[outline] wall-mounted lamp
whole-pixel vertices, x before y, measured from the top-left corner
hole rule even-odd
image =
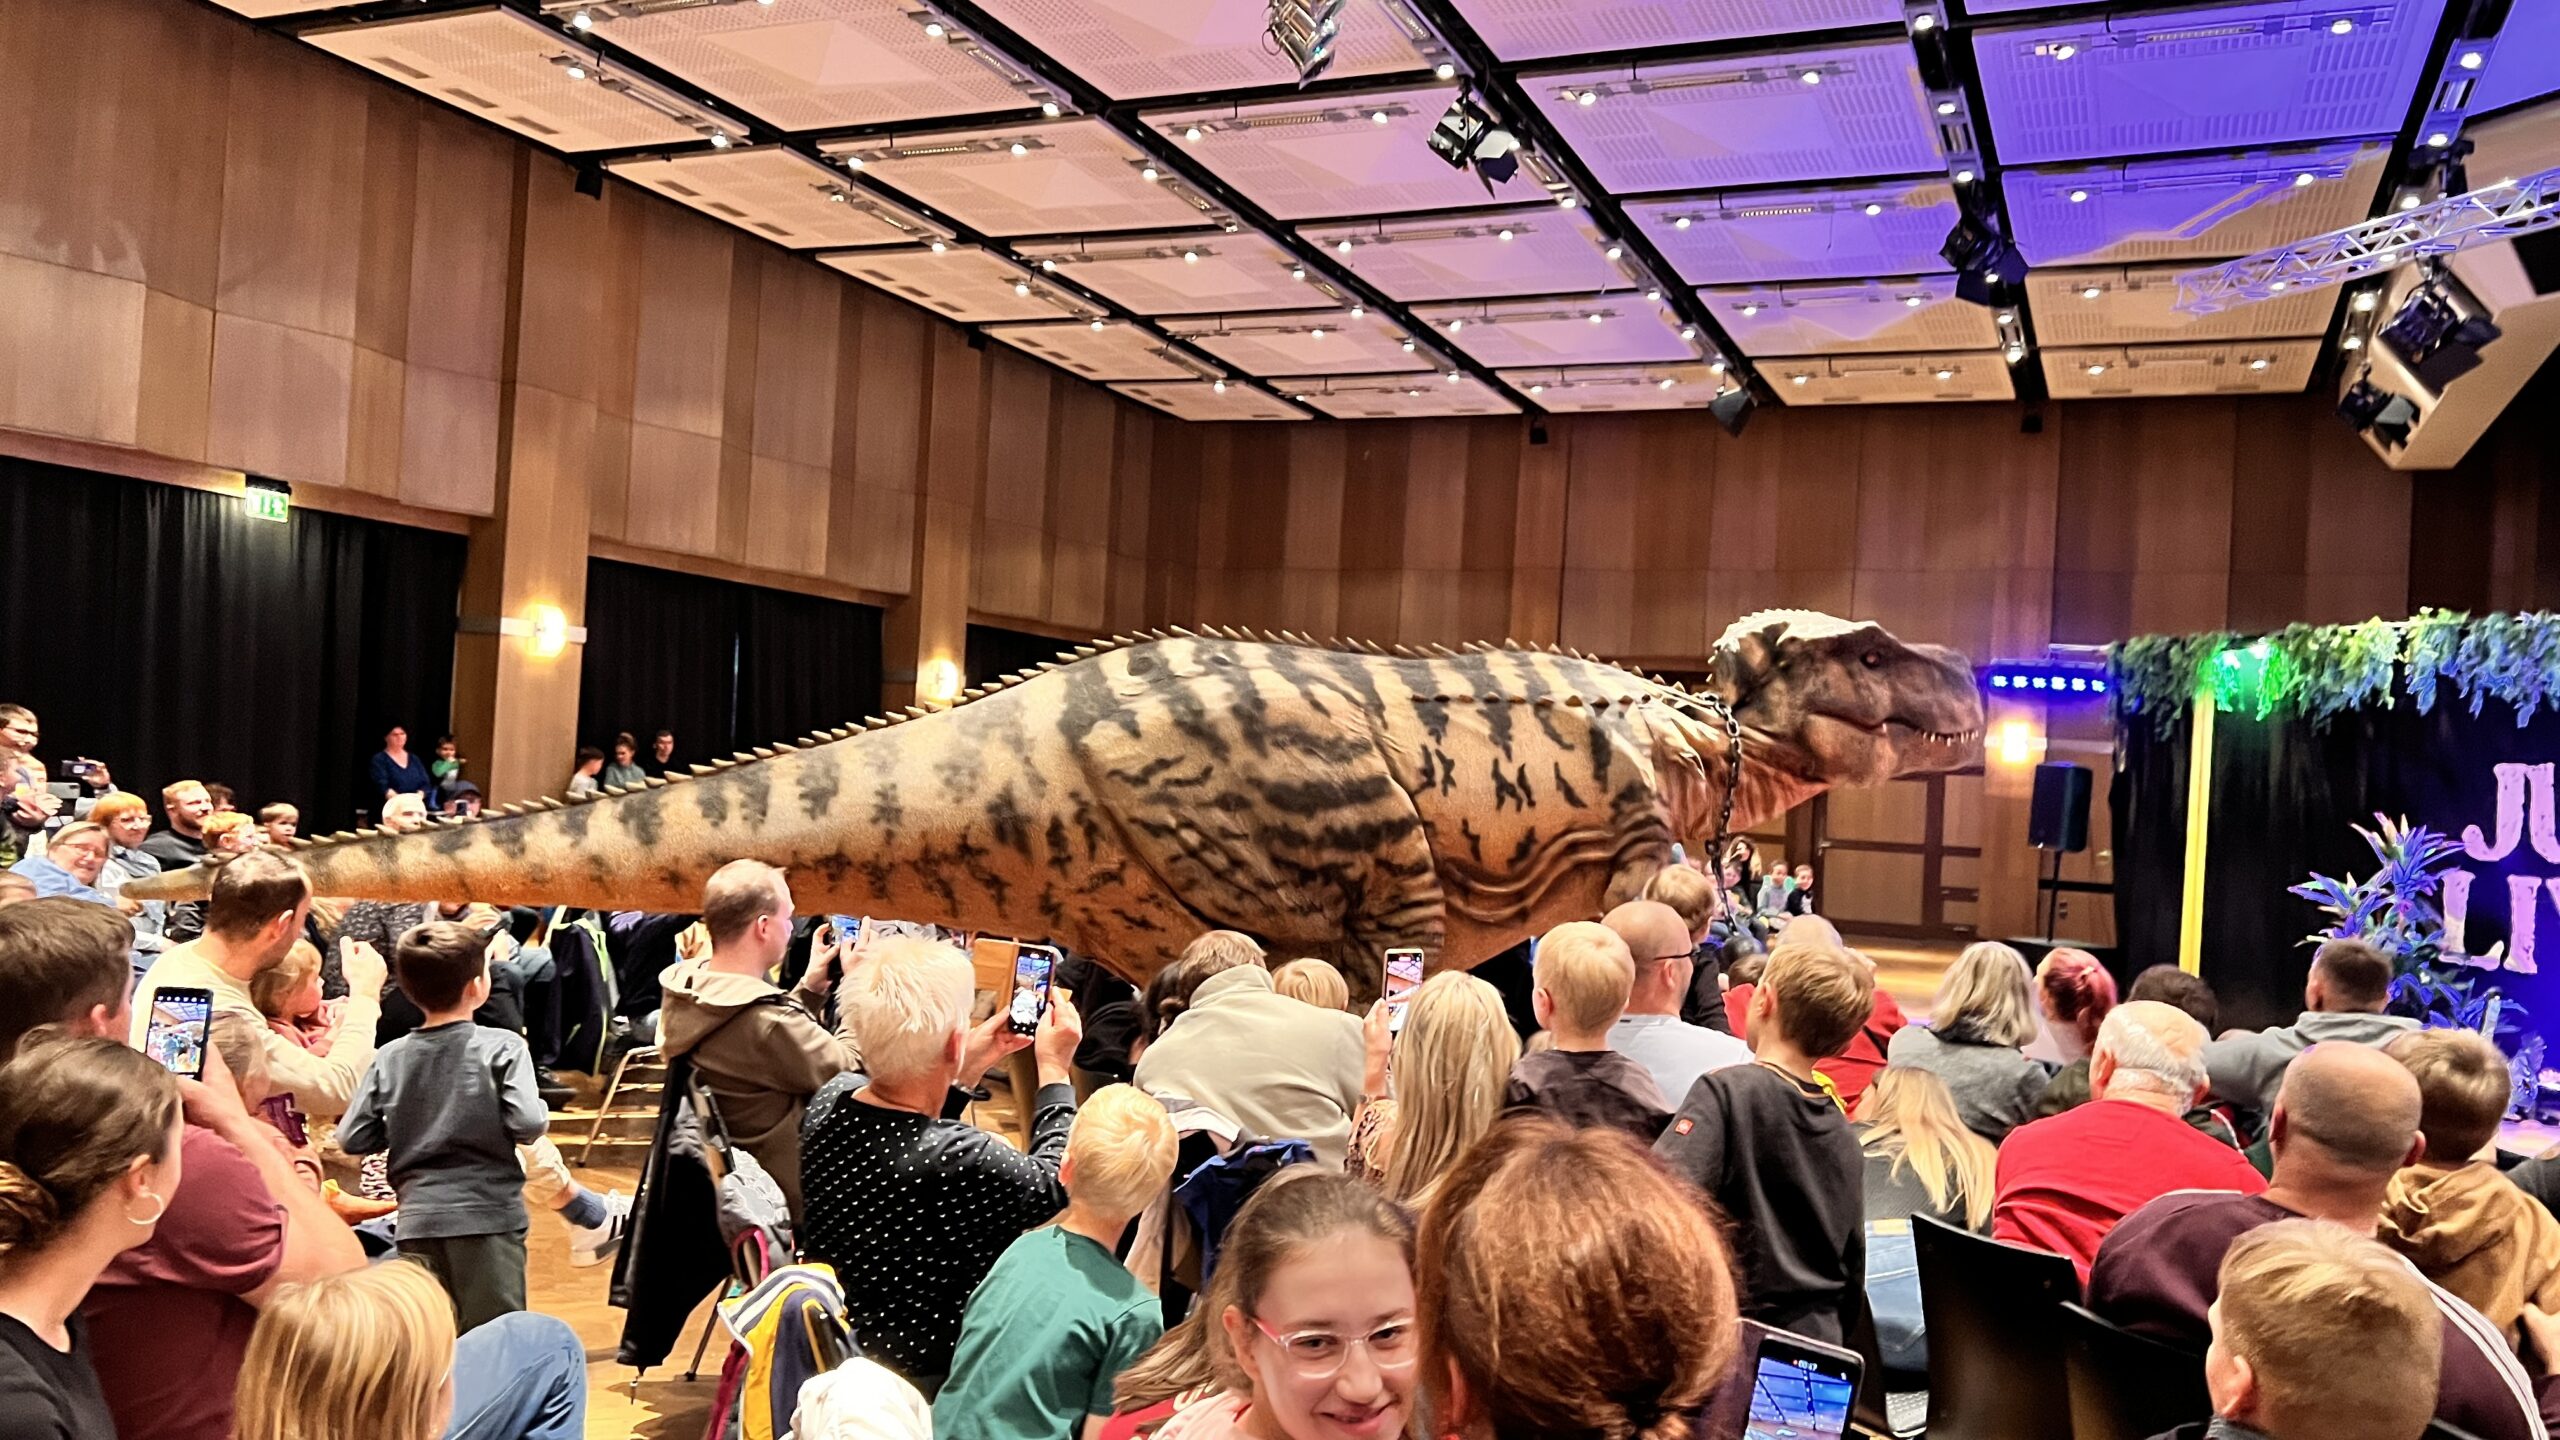
[[[486,617],[464,616],[458,623],[458,631],[467,634],[492,634],[526,639],[531,654],[538,658],[550,659],[561,655],[570,643],[584,644],[588,637],[588,628],[569,624],[561,607],[549,604],[536,604],[523,616]]]
[[[1995,756],[2001,763],[2021,767],[2032,762],[2038,747],[2038,737],[2033,724],[2025,720],[2013,719],[2001,723],[1996,730]]]
[[[917,689],[919,702],[935,707],[948,706],[960,695],[962,678],[959,666],[949,657],[937,657],[924,663],[917,672]]]

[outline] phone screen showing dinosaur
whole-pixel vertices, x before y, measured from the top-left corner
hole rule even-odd
[[[1008,1020],[1011,1029],[1018,1034],[1034,1033],[1048,1007],[1050,986],[1058,959],[1057,952],[1047,947],[1024,945],[1017,952]]]
[[[154,998],[144,1046],[145,1054],[173,1073],[193,1080],[202,1078],[212,1005],[211,991],[200,988],[162,988]]]
[[[1764,1342],[1757,1358],[1745,1437],[1749,1440],[1837,1440],[1846,1434],[1857,1378],[1829,1357],[1783,1345],[1774,1336]]]
[[[1384,957],[1385,981],[1383,996],[1389,1006],[1391,1032],[1400,1032],[1410,1001],[1411,992],[1422,983],[1425,964],[1424,951],[1418,948],[1394,948],[1386,951]]]

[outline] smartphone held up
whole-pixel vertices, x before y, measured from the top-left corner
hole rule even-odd
[[[165,987],[156,992],[143,1048],[146,1055],[174,1074],[189,1079],[202,1078],[214,997],[208,989]]]
[[[1028,944],[1018,945],[1014,965],[1014,978],[1008,1013],[1009,1028],[1017,1035],[1035,1034],[1049,1007],[1051,986],[1061,957],[1054,947]]]

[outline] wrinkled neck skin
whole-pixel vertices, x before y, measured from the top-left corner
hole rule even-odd
[[[1657,728],[1656,781],[1671,811],[1672,830],[1693,854],[1703,856],[1716,835],[1723,797],[1730,784],[1730,741],[1720,726],[1705,717],[1671,710],[1668,724]],[[1800,772],[1808,758],[1765,733],[1746,727],[1743,732],[1741,777],[1726,834],[1736,834],[1783,813],[1829,788],[1829,781],[1808,778]]]

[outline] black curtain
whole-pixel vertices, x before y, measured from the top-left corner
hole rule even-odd
[[[2288,1021],[2297,1013],[2312,950],[2298,942],[2325,922],[2312,903],[2284,893],[2312,873],[2363,876],[2377,868],[2371,852],[2351,826],[2372,826],[2376,811],[2427,825],[2458,840],[2474,825],[2492,850],[2499,831],[2500,766],[2549,766],[2560,757],[2560,719],[2544,711],[2520,727],[2511,706],[2489,699],[2476,718],[2448,684],[2431,713],[2421,715],[2405,693],[2394,706],[2347,713],[2323,728],[2301,719],[2262,720],[2229,712],[2216,716],[2202,972],[2221,996],[2224,1023],[2251,1027]],[[2182,718],[2165,738],[2138,716],[2119,739],[2119,771],[2113,784],[2118,942],[2134,968],[2176,960],[2185,844],[2188,725]],[[2508,881],[2560,876],[2560,853],[2538,853],[2528,823],[2513,850],[2495,859],[2458,858],[2455,865],[2472,876],[2464,919],[2466,949],[2478,955],[2498,941],[2515,942]],[[2544,986],[2560,948],[2560,895],[2538,885],[2535,892],[2536,971],[2499,970],[2493,983],[2532,1010],[2535,1027],[2549,1026],[2560,1013],[2560,983]],[[2519,775],[2517,794],[2531,799],[2531,776]]]
[[[404,725],[423,754],[449,720],[458,595],[466,552],[463,537],[303,510],[281,524],[251,519],[235,497],[0,457],[0,698],[37,711],[47,760],[89,757],[108,763],[118,784],[157,803],[160,786],[183,777],[231,784],[244,809],[282,799],[302,808],[306,831],[340,828],[374,806],[365,769],[390,724]]]
[[[876,714],[881,702],[884,614],[878,608],[599,559],[589,564],[579,726],[582,741],[608,750],[616,731],[633,732],[645,760],[655,730],[673,730],[680,759],[699,762]]]
[[[1010,673],[1033,669],[1075,649],[1075,643],[1022,631],[989,625],[973,624],[967,626],[964,663],[965,685],[972,687],[988,684]]]

